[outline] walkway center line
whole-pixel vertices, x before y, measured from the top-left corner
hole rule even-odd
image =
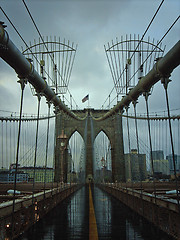
[[[92,193],[90,183],[89,186],[89,240],[98,240],[98,234],[96,221],[94,208],[92,196]]]

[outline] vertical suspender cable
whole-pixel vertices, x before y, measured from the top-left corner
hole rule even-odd
[[[165,140],[166,138],[165,142],[165,146],[166,152],[165,156],[169,155],[168,154],[168,146],[167,142],[168,144],[168,139],[167,128],[168,130],[167,125],[167,120],[165,120]]]
[[[155,203],[156,201],[156,188],[155,181],[154,166],[153,160],[152,147],[151,133],[150,124],[149,114],[148,101],[149,93],[147,92],[144,93],[146,105],[147,116],[148,126],[149,139],[150,149],[150,155],[151,165],[153,176],[153,184],[155,199]]]
[[[35,186],[35,172],[36,168],[37,154],[37,150],[38,138],[39,122],[40,105],[40,103],[41,97],[39,92],[38,94],[37,92],[38,104],[38,111],[37,118],[36,133],[35,147],[34,158],[34,165],[33,176],[33,180],[32,195],[32,205],[34,204],[34,200]]]
[[[9,153],[10,151],[10,165],[12,162],[12,145],[11,147],[12,143],[11,128],[11,121],[9,121],[10,125],[10,148]]]
[[[19,161],[21,162],[22,156],[22,144],[23,140],[22,142],[23,136],[23,121],[21,124],[21,132],[20,145],[20,151],[19,155],[20,155]]]
[[[13,141],[12,145],[14,146],[12,146],[13,152],[12,154],[13,158],[13,163],[15,161],[16,157],[16,122],[17,121],[13,120],[13,134],[12,132],[13,136]]]
[[[165,91],[166,100],[167,108],[168,115],[169,127],[170,134],[171,146],[172,155],[173,161],[174,173],[176,185],[176,189],[177,201],[179,211],[180,213],[180,202],[179,195],[178,186],[178,182],[176,168],[175,156],[174,151],[173,137],[172,132],[171,120],[170,115],[169,104],[168,93],[167,91],[168,83],[171,81],[167,78],[163,78],[162,81]]]
[[[75,172],[75,168],[74,170],[75,164],[75,159],[76,161],[75,154],[75,133],[73,136],[73,172]],[[73,179],[74,181],[74,178]]]
[[[135,118],[135,122],[136,134],[137,148],[138,158],[139,156],[139,144],[138,131],[137,123],[136,110],[136,106],[137,102],[135,101],[133,101],[134,110]]]
[[[158,141],[159,139],[158,148],[161,149],[161,141],[160,136],[161,130],[161,126],[160,122],[161,123],[159,118],[159,124],[158,129],[159,135],[158,133],[159,136],[159,138]]]
[[[3,120],[0,122],[2,122],[2,170],[4,166],[3,165],[4,165],[3,160]]]
[[[109,106],[108,106],[110,110],[110,94],[109,96]]]
[[[128,141],[129,154],[130,156],[131,150],[131,144],[130,139],[129,124],[129,119],[128,112],[129,106],[126,107],[127,121],[127,127]],[[127,188],[127,178],[126,180],[126,190]],[[131,173],[129,177],[130,177],[130,180],[132,180],[131,177],[132,179],[131,175]],[[131,172],[131,168],[129,169],[130,171],[128,172]],[[132,188],[133,190],[133,186],[132,184]],[[129,166],[131,167],[130,163]],[[128,195],[127,196],[128,198]]]
[[[18,130],[17,148],[16,153],[16,165],[15,169],[14,184],[13,201],[12,218],[12,226],[11,230],[12,228],[11,237],[13,238],[14,224],[14,219],[15,203],[15,193],[16,189],[17,173],[18,168],[19,152],[20,137],[21,131],[21,124],[22,112],[23,102],[24,90],[26,81],[25,79],[21,79],[18,81],[21,85],[21,94],[20,111],[20,116]]]
[[[6,121],[6,166],[8,166],[8,147],[7,144],[8,146],[7,140],[8,136],[7,138],[7,119]]]
[[[54,173],[55,173],[55,151],[56,139],[56,122],[57,114],[55,110],[55,116],[54,125],[54,129],[53,144],[53,173],[52,174],[53,175],[52,182],[52,190],[54,187],[54,183],[53,185],[54,181],[54,176],[55,174],[53,174]]]
[[[178,121],[178,141],[179,143],[180,135],[180,131],[179,122],[179,118]],[[178,148],[178,155],[180,155],[180,148]]]
[[[23,164],[25,161],[25,120],[22,125],[24,127],[22,128],[23,130],[22,134],[23,132],[22,137],[23,135],[22,139],[23,141],[22,142],[23,146],[21,147],[23,147],[22,152],[23,152],[22,159]]]
[[[48,151],[49,136],[49,123],[50,117],[49,119],[50,115],[50,104],[48,101],[48,116],[47,131],[46,145],[46,149],[45,164],[45,169],[44,184],[44,199],[45,201],[45,196],[46,184],[46,180],[47,166]]]
[[[140,180],[139,178],[141,185],[141,194],[142,204],[143,210],[144,212],[144,208],[142,196],[142,177],[140,165],[140,158],[139,153],[140,155],[139,150],[139,144],[138,129],[137,122],[136,111],[136,107],[137,101],[133,101],[134,111],[135,117],[135,121],[136,135],[137,148],[138,160],[139,170],[139,174]]]
[[[24,132],[25,136],[25,145],[24,143],[25,147],[25,152],[28,153],[28,148],[27,137],[27,132],[26,132],[28,128],[27,129],[27,125],[28,121],[25,121],[26,124],[25,129],[25,134]],[[28,154],[26,156],[26,163],[28,163]]]
[[[126,107],[127,119],[127,126],[128,140],[129,153],[130,155],[131,149],[130,137],[129,126],[129,120],[128,111],[128,107]]]

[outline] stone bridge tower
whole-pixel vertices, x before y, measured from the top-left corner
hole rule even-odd
[[[121,114],[117,113],[107,119],[100,121],[94,119],[98,118],[104,115],[108,111],[106,110],[83,109],[85,110],[72,111],[77,115],[82,118],[87,115],[86,119],[80,121],[67,116],[66,114],[61,113],[57,114],[56,121],[56,136],[55,159],[55,181],[60,181],[61,166],[61,160],[63,158],[64,166],[64,175],[67,175],[67,150],[65,150],[63,157],[62,156],[60,152],[60,142],[58,137],[61,133],[63,129],[67,137],[67,143],[73,134],[76,130],[82,137],[85,143],[86,149],[86,164],[85,162],[86,170],[85,168],[86,176],[86,181],[89,179],[93,179],[93,147],[94,141],[97,135],[102,131],[106,134],[109,139],[111,146],[112,169],[112,173],[113,181],[125,181],[125,170],[124,153],[123,140],[122,119]],[[66,181],[66,178],[63,180]]]

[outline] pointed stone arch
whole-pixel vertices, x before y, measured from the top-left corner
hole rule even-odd
[[[100,163],[100,161],[102,158],[102,156],[105,160],[106,164],[106,170],[108,170],[112,171],[112,164],[111,147],[111,143],[106,133],[102,130],[99,132],[98,133],[95,138],[94,144],[96,145],[98,143],[98,148],[95,148],[94,146],[94,156],[97,157],[95,156],[99,155],[97,156],[101,158],[98,158],[98,162]],[[95,161],[94,163],[96,167],[97,167],[102,165],[97,164],[96,157],[94,160]],[[107,154],[109,151],[110,149],[110,158],[108,157],[108,158],[106,157],[109,156],[109,154],[107,155]],[[100,143],[101,143],[100,146],[99,143]],[[103,135],[104,133],[104,137]],[[102,143],[101,141],[102,139]],[[102,151],[103,149],[103,153]],[[100,155],[99,153],[100,151]],[[99,141],[100,139],[100,142]]]
[[[102,121],[95,121],[92,117],[96,118],[100,117],[108,111],[103,110],[85,109],[78,111],[72,111],[80,117],[84,117],[87,113],[87,118],[81,121],[65,116],[65,114],[61,114],[57,115],[56,120],[56,135],[62,131],[63,126],[68,139],[70,139],[70,137],[76,130],[81,135],[86,145],[86,173],[87,179],[93,179],[93,162],[92,145],[94,142],[95,138],[100,131],[105,132],[111,144],[112,168],[113,181],[125,181],[125,174],[124,151],[123,141],[122,120],[122,116],[118,113],[117,113],[110,117]],[[59,176],[60,166],[59,162],[61,161],[60,156],[58,152],[58,148],[59,144],[56,138],[55,159],[55,180],[59,182]],[[87,132],[85,137],[85,128]],[[93,126],[93,135],[92,132],[92,124]]]

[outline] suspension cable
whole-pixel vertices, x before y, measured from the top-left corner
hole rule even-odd
[[[137,180],[140,180],[141,188],[141,195],[142,205],[143,213],[144,211],[144,203],[142,197],[142,170],[140,168],[140,156],[139,147],[139,143],[138,128],[137,124],[136,111],[136,107],[137,101],[135,101],[137,100],[133,101],[134,110],[135,118],[135,123],[136,135],[137,151],[138,158],[139,170],[139,178],[141,178]]]
[[[7,122],[6,120],[6,163],[8,166],[8,146],[7,145],[8,145],[7,141],[8,137],[7,134]]]
[[[48,118],[47,126],[47,130],[46,145],[46,149],[45,164],[45,168],[44,183],[44,199],[45,201],[45,197],[46,185],[46,180],[47,166],[48,151],[49,136],[49,120],[51,119]],[[48,116],[50,116],[50,104],[48,101],[47,105],[48,103]]]
[[[10,165],[12,162],[12,150],[11,152],[12,146],[12,132],[11,121],[10,123],[10,127],[9,132],[10,130],[9,134],[10,132]]]
[[[21,35],[17,29],[8,16],[2,8],[0,5],[0,8],[3,13],[14,29],[23,42],[26,46],[26,47],[30,48],[29,47]]]
[[[152,18],[148,26],[142,36],[137,46],[136,47],[136,48],[133,53],[130,59],[132,59],[135,53],[135,52],[138,48],[143,39],[150,27],[155,18],[159,11],[164,1],[165,0],[162,0],[158,8]],[[112,93],[115,87],[116,86],[114,86],[109,95]],[[123,74],[126,68],[124,68],[124,70],[122,71],[122,75]],[[103,105],[104,105],[108,98],[108,96],[104,103]]]
[[[149,94],[150,93],[146,92],[144,94],[146,105],[147,116],[148,128],[149,137],[150,151],[150,155],[151,165],[153,176],[153,186],[155,198],[155,204],[156,202],[156,189],[155,180],[154,165],[153,159],[152,146],[151,133],[150,124],[149,113],[148,100]]]
[[[17,29],[13,23],[5,12],[0,5],[0,9],[3,13],[9,22],[12,26],[15,31],[23,42],[25,44],[26,48],[28,48],[33,56],[35,58],[39,65],[41,65],[39,61],[36,56],[29,47],[25,40],[24,40],[22,36]],[[47,75],[49,78],[53,83],[53,79],[49,76],[48,72],[45,71],[47,70],[44,70]],[[73,100],[77,107],[77,105],[75,99],[72,97]],[[69,93],[70,94],[71,94],[68,88],[67,89],[67,90]],[[42,37],[41,33],[40,36]],[[62,78],[62,77],[60,74],[61,78]],[[47,47],[46,44],[45,46]],[[43,41],[44,43],[44,40]]]
[[[25,84],[28,82],[24,79],[20,79],[18,82],[20,83],[21,87],[21,93],[20,110],[20,119],[18,129],[18,137],[17,142],[16,159],[15,171],[14,178],[14,185],[13,200],[12,217],[12,226],[11,231],[12,229],[11,236],[13,239],[13,234],[15,226],[14,224],[14,220],[15,204],[16,189],[17,177],[18,168],[19,152],[20,140],[21,128],[21,124],[22,110],[23,104],[24,92]]]
[[[39,122],[40,105],[41,97],[39,93],[37,93],[38,103],[38,112],[37,117],[36,132],[35,146],[34,157],[34,164],[33,175],[33,179],[32,194],[32,206],[34,205],[34,201],[35,185],[35,176],[36,168],[37,154],[37,150],[38,138]]]
[[[162,41],[170,31],[179,19],[180,17],[180,16],[178,16],[173,23],[166,32],[163,36],[159,42],[158,40],[158,42],[154,48],[154,50],[153,48],[150,54],[149,54],[142,64],[143,65],[152,54],[155,50],[157,47]],[[128,82],[129,83],[133,77],[137,74],[140,69],[140,66],[136,71],[131,77]]]
[[[35,24],[35,20],[34,20],[32,15],[26,3],[25,4],[25,0],[22,0],[22,2],[23,2],[26,9],[35,27],[44,45],[47,51],[49,51],[47,45],[45,43],[41,33],[40,32],[38,28],[36,22]],[[50,57],[54,65],[55,65],[54,59],[53,58],[51,54],[49,54]],[[61,75],[59,70],[57,69],[58,72],[63,82],[65,83],[63,78],[62,75]],[[67,89],[67,90],[69,93],[70,94],[71,94],[68,88]],[[76,105],[77,105],[74,99],[72,98]]]
[[[29,47],[28,45],[21,35],[17,29],[8,16],[2,8],[1,6],[0,8],[1,10],[7,19],[14,29],[15,31],[18,35],[25,45],[30,51],[33,56],[36,60],[39,65],[41,65],[39,61],[36,56]],[[46,71],[45,72],[49,78],[53,81],[53,80]]]
[[[162,78],[162,83],[164,87],[166,99],[167,109],[168,113],[169,127],[170,134],[171,146],[172,156],[174,171],[175,180],[176,184],[176,191],[177,199],[178,209],[180,213],[180,203],[178,187],[178,181],[177,177],[176,166],[174,150],[173,136],[172,131],[171,121],[170,117],[169,104],[168,93],[167,89],[168,87],[168,83],[171,81],[167,78]]]
[[[159,11],[161,7],[164,2],[164,0],[162,0],[158,8],[152,18],[149,24],[141,38],[138,44],[133,52],[133,53],[130,59],[132,59],[133,55],[134,57],[135,52],[138,48],[143,39],[150,27],[155,18]]]
[[[107,101],[109,99],[109,95],[111,95],[111,94],[115,88],[115,86],[114,86],[108,96],[104,102],[102,106],[104,106],[104,105]]]
[[[136,134],[137,148],[138,156],[139,154],[139,144],[138,131],[137,123],[136,112],[136,107],[137,101],[135,101],[137,100],[133,101],[134,110],[135,118],[134,117],[135,121],[135,124]]]
[[[4,165],[3,158],[3,138],[4,140],[3,135],[3,121],[1,121],[2,124],[2,170],[4,166],[3,165]]]
[[[158,40],[158,42],[154,48],[154,50],[153,48],[150,54],[149,54],[142,64],[143,65],[152,54],[155,50],[157,47],[163,40],[174,26],[177,22],[179,20],[180,16],[179,15],[168,29],[161,39],[159,42]],[[140,68],[139,67],[136,71],[131,77],[128,82],[129,83],[133,77],[137,74]],[[107,98],[105,102],[106,102],[108,98]],[[115,97],[113,100],[114,102]],[[114,87],[113,90],[115,87],[114,85]],[[125,72],[125,69],[124,70]],[[123,72],[122,73],[123,75]],[[112,91],[111,92],[112,94]]]
[[[129,107],[126,107],[127,121],[127,130],[128,136],[128,140],[129,154],[131,151],[131,147],[130,138],[129,125],[128,115],[128,111]]]
[[[47,47],[41,34],[32,16],[32,15],[29,10],[27,5],[24,0],[21,1],[23,2],[26,9],[35,27],[44,45],[47,51],[48,52],[49,52],[48,47]],[[51,54],[49,54],[50,57],[53,63],[53,65],[54,63],[55,65],[54,60]],[[62,79],[62,76],[61,77]]]

